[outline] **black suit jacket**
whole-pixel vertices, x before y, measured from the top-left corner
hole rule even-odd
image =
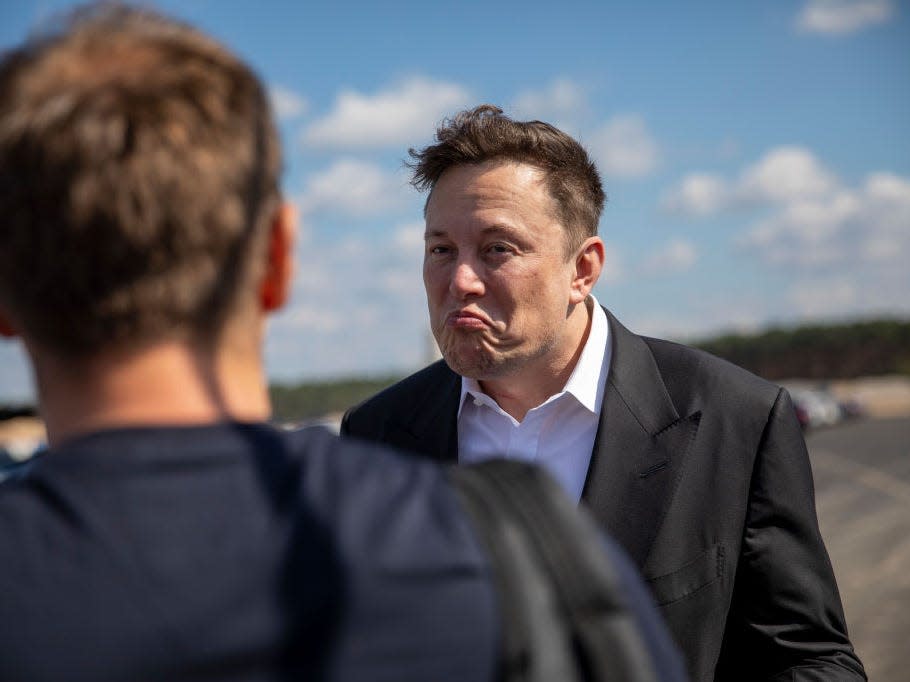
[[[642,571],[685,657],[693,679],[865,680],[863,669],[849,642],[834,575],[817,525],[812,477],[804,441],[787,392],[711,355],[673,343],[641,337],[628,331],[608,312],[613,353],[600,421],[582,499],[602,525],[625,548]],[[454,462],[457,458],[456,418],[461,380],[441,360],[362,403],[343,417],[342,433],[392,444],[429,457]]]

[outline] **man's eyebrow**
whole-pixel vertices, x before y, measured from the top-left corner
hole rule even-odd
[[[508,225],[502,224],[491,225],[480,229],[481,236],[501,234],[515,237],[519,235],[517,230]],[[443,237],[448,236],[448,232],[444,229],[437,228],[435,229],[427,229],[424,233],[424,238],[437,237]]]
[[[485,235],[495,234],[503,234],[509,236],[517,236],[518,232],[516,229],[506,224],[495,224],[481,229],[481,233]]]

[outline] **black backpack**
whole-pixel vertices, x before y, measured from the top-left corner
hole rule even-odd
[[[450,477],[490,556],[498,589],[503,627],[503,650],[499,678],[505,682],[599,682],[603,681],[648,682],[658,680],[649,654],[621,591],[619,577],[603,550],[603,538],[593,523],[569,500],[556,482],[535,466],[513,461],[492,460],[478,464],[451,468]]]

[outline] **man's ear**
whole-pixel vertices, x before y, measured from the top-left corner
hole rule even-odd
[[[584,302],[598,280],[603,268],[605,257],[605,248],[602,241],[598,236],[587,238],[577,252],[575,258],[575,275],[571,283],[570,302],[574,304]]]
[[[271,222],[268,239],[265,271],[260,289],[260,304],[263,311],[271,312],[283,307],[290,293],[294,267],[294,242],[297,226],[296,211],[290,203],[282,202],[276,210]]]

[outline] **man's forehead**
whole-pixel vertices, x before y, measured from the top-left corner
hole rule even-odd
[[[481,164],[459,165],[449,169],[440,177],[427,200],[424,212],[425,218],[429,218],[432,213],[440,209],[462,211],[489,208],[518,208],[530,202],[549,204],[552,200],[543,172],[535,166],[507,161],[492,161]]]
[[[478,163],[458,163],[449,167],[441,174],[433,185],[424,204],[423,213],[425,219],[435,196],[441,194],[448,196],[454,192],[468,196],[476,184],[485,178],[510,175],[514,178],[509,184],[514,185],[524,184],[529,187],[538,184],[546,189],[544,171],[537,166],[506,158],[495,158]]]
[[[545,173],[541,168],[535,165],[514,160],[501,158],[488,160],[477,164],[457,164],[447,169],[441,175],[437,181],[434,190],[454,186],[473,185],[487,181],[505,181],[515,184],[540,185],[545,181]]]

